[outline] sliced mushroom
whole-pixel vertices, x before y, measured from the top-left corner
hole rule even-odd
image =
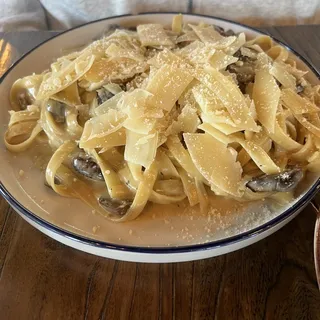
[[[36,94],[41,83],[43,75],[32,75],[16,80],[12,86],[10,92],[10,103],[14,110],[25,110],[29,104],[30,105],[34,103]]]
[[[114,96],[114,94],[107,90],[108,89],[102,88],[97,90],[96,89],[97,95],[97,99],[98,105],[100,105]]]
[[[304,89],[305,89],[304,86],[303,86],[300,84],[299,83],[296,87],[296,91],[298,95],[299,94],[303,93]]]
[[[234,57],[238,58],[240,62],[241,61],[244,62],[253,63],[255,59],[252,57],[247,56],[249,55],[244,55],[241,50],[240,48],[239,50],[238,50],[234,53]],[[246,48],[246,50],[249,50],[249,48]],[[250,50],[251,52],[254,50]]]
[[[30,92],[26,90],[26,91],[19,93],[17,97],[19,105],[21,110],[23,110],[27,109],[27,106],[32,104],[34,102],[34,98],[33,97],[30,93]]]
[[[87,178],[88,178],[99,181],[104,181],[103,175],[99,166],[91,157],[86,154],[82,152],[73,158],[72,163],[73,166],[76,171]]]
[[[227,31],[223,28],[219,26],[215,25],[214,24],[214,29],[218,32],[223,36],[226,37],[230,36],[234,36],[235,34],[236,33],[232,30],[227,30]]]
[[[66,106],[64,103],[51,99],[47,101],[47,111],[49,111],[52,115],[56,123],[63,123],[65,122],[65,118]]]
[[[240,89],[242,93],[246,93],[246,89],[248,84],[254,82],[254,79],[255,75],[254,70],[252,67],[244,66],[238,66],[234,64],[227,66],[227,70],[231,73],[235,74],[238,83],[239,89]]]
[[[245,93],[245,91],[246,87],[249,83],[254,81],[255,73],[255,60],[247,56],[242,55],[241,51],[239,50],[233,55],[236,57],[243,63],[239,66],[237,62],[229,65],[229,66],[225,69],[231,73],[235,74],[237,79],[240,90],[244,93]]]
[[[117,215],[122,216],[126,214],[132,203],[132,201],[130,200],[115,200],[101,196],[98,200],[100,205],[101,206],[106,210],[111,213]]]
[[[254,178],[248,182],[247,182],[246,186],[250,189],[255,192],[287,192],[292,190],[296,188],[296,187],[303,177],[303,172],[300,168],[296,168],[291,170],[285,171],[278,174],[266,175]]]

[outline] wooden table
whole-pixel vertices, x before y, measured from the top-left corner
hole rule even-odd
[[[0,204],[0,319],[163,319],[320,319],[320,296],[316,281],[313,260],[313,231],[315,219],[315,214],[310,205],[295,219],[281,230],[269,237],[249,247],[220,257],[194,262],[171,264],[141,264],[116,261],[97,257],[72,249],[49,238],[32,227],[16,214],[2,198]],[[320,26],[300,26],[267,28],[263,30],[283,40],[302,54],[318,68],[320,68]],[[40,42],[52,36],[51,32],[0,33],[0,72],[7,68],[11,62]],[[12,45],[11,52],[5,49],[7,42]]]

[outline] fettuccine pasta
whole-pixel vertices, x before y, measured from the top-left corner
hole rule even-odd
[[[247,40],[244,33],[236,34],[218,27],[201,23],[197,25],[183,23],[183,15],[176,15],[170,29],[158,24],[141,24],[133,31],[119,28],[81,50],[61,57],[52,63],[49,70],[17,80],[12,87],[10,97],[12,108],[9,124],[4,138],[7,149],[13,152],[23,152],[29,148],[41,148],[41,143],[48,143],[53,151],[45,172],[45,183],[61,196],[78,198],[108,219],[119,222],[138,218],[149,201],[159,205],[181,202],[186,198],[191,206],[198,206],[202,214],[208,211],[212,194],[244,201],[251,201],[274,196],[279,192],[292,193],[306,171],[320,172],[320,85],[314,86],[307,81],[305,70],[299,70],[286,49],[265,36]]]

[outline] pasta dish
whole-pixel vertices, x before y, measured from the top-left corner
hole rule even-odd
[[[149,202],[161,205],[180,202],[185,199],[204,213],[209,209],[211,195],[233,198],[242,201],[252,201],[281,195],[290,198],[306,171],[320,172],[320,85],[313,86],[306,79],[306,71],[300,70],[285,48],[275,43],[265,34],[249,41],[243,33],[236,34],[216,26],[204,24],[184,24],[182,14],[173,18],[172,27],[166,28],[159,24],[142,24],[133,29],[124,29],[119,26],[112,27],[104,37],[77,51],[66,54],[52,63],[49,70],[19,79],[13,84],[10,95],[12,109],[8,126],[4,139],[7,149],[12,152],[23,152],[30,148],[39,148],[43,145],[49,145],[52,151],[45,173],[45,184],[60,196],[78,198],[108,219],[120,222],[137,218]]]

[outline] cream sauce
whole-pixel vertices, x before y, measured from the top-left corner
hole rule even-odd
[[[18,183],[33,204],[37,206],[39,210],[35,210],[38,215],[55,224],[72,232],[98,240],[129,245],[164,246],[170,246],[203,243],[233,235],[251,228],[269,220],[279,212],[279,207],[275,213],[271,211],[268,201],[242,202],[212,195],[210,197],[210,209],[208,214],[201,214],[198,205],[190,207],[187,200],[175,204],[163,205],[148,203],[142,214],[136,220],[123,223],[110,222],[78,199],[63,198],[44,186],[44,170],[52,152],[50,146],[44,141],[37,140],[31,149],[18,156],[13,154],[14,167],[19,169],[15,174]],[[105,190],[104,184],[90,182],[97,194]],[[19,170],[23,170],[25,175],[19,176]]]

